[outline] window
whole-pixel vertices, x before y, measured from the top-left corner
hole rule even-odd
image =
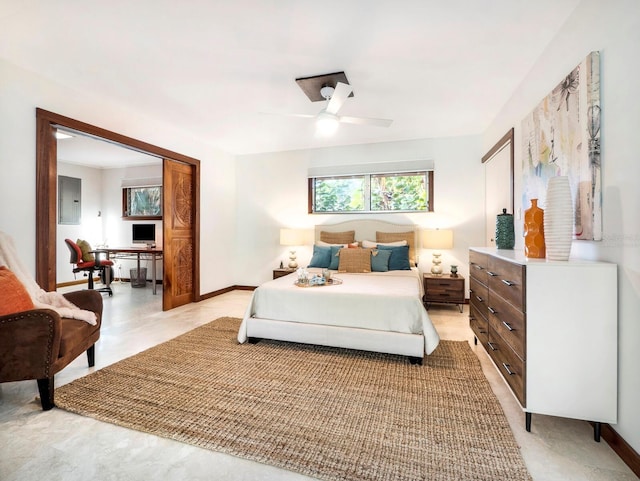
[[[433,170],[428,171],[341,176],[313,177],[309,178],[309,213],[385,212],[424,212],[433,211]]]
[[[148,186],[146,187],[129,187],[123,188],[123,217],[133,219],[162,219],[162,186]]]

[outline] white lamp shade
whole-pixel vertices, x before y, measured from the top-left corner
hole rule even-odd
[[[428,249],[449,249],[453,248],[453,231],[449,229],[427,229],[421,231],[422,243],[423,248]]]
[[[289,246],[300,246],[305,244],[305,231],[301,229],[282,228],[280,231],[280,245]]]

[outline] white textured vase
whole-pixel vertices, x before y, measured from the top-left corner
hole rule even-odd
[[[573,206],[568,176],[558,176],[550,178],[547,186],[546,205],[544,219],[544,232],[546,248],[546,260],[565,261],[569,259],[573,235],[573,223],[574,219]]]

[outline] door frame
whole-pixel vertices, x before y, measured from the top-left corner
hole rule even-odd
[[[56,291],[57,202],[57,141],[54,135],[58,127],[62,127],[148,154],[187,164],[192,167],[195,181],[192,193],[192,201],[194,206],[193,257],[193,273],[194,301],[200,301],[200,270],[200,215],[200,161],[196,159],[74,119],[36,107],[36,278],[36,282],[46,291]],[[166,261],[163,256],[163,266]]]
[[[512,128],[482,157],[481,161],[485,168],[485,191],[484,195],[485,217],[484,228],[485,226],[484,245],[488,245],[487,240],[490,234],[486,231],[487,227],[491,221],[495,222],[495,212],[491,213],[487,213],[487,194],[486,190],[487,180],[487,166],[498,152],[500,152],[504,149],[508,149],[509,159],[509,171],[507,175],[509,178],[509,204],[507,207],[511,214],[515,214],[514,210],[515,206],[514,197],[514,128]],[[493,219],[488,219],[490,214]]]

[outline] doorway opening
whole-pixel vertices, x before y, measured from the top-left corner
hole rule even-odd
[[[40,109],[36,109],[37,130],[36,139],[36,280],[43,289],[50,291],[56,290],[57,199],[57,141],[54,133],[60,128],[67,131],[75,131],[84,135],[112,143],[162,159],[164,175],[171,177],[162,179],[166,186],[174,183],[171,165],[185,165],[189,173],[187,177],[190,189],[181,189],[179,199],[174,199],[181,207],[181,223],[184,217],[184,204],[188,203],[191,223],[186,230],[186,239],[183,231],[179,247],[182,251],[188,245],[189,258],[186,266],[183,255],[181,265],[174,265],[175,257],[170,254],[176,247],[169,245],[163,261],[163,306],[164,310],[186,303],[199,300],[199,205],[200,161],[196,159],[67,117]],[[173,230],[176,223],[173,218],[172,199],[165,199],[165,206],[170,209],[163,218],[162,229],[164,239],[171,239]],[[184,290],[186,272],[190,278],[188,293]],[[184,183],[186,176],[181,176],[179,180]],[[183,283],[177,282],[177,275]]]

